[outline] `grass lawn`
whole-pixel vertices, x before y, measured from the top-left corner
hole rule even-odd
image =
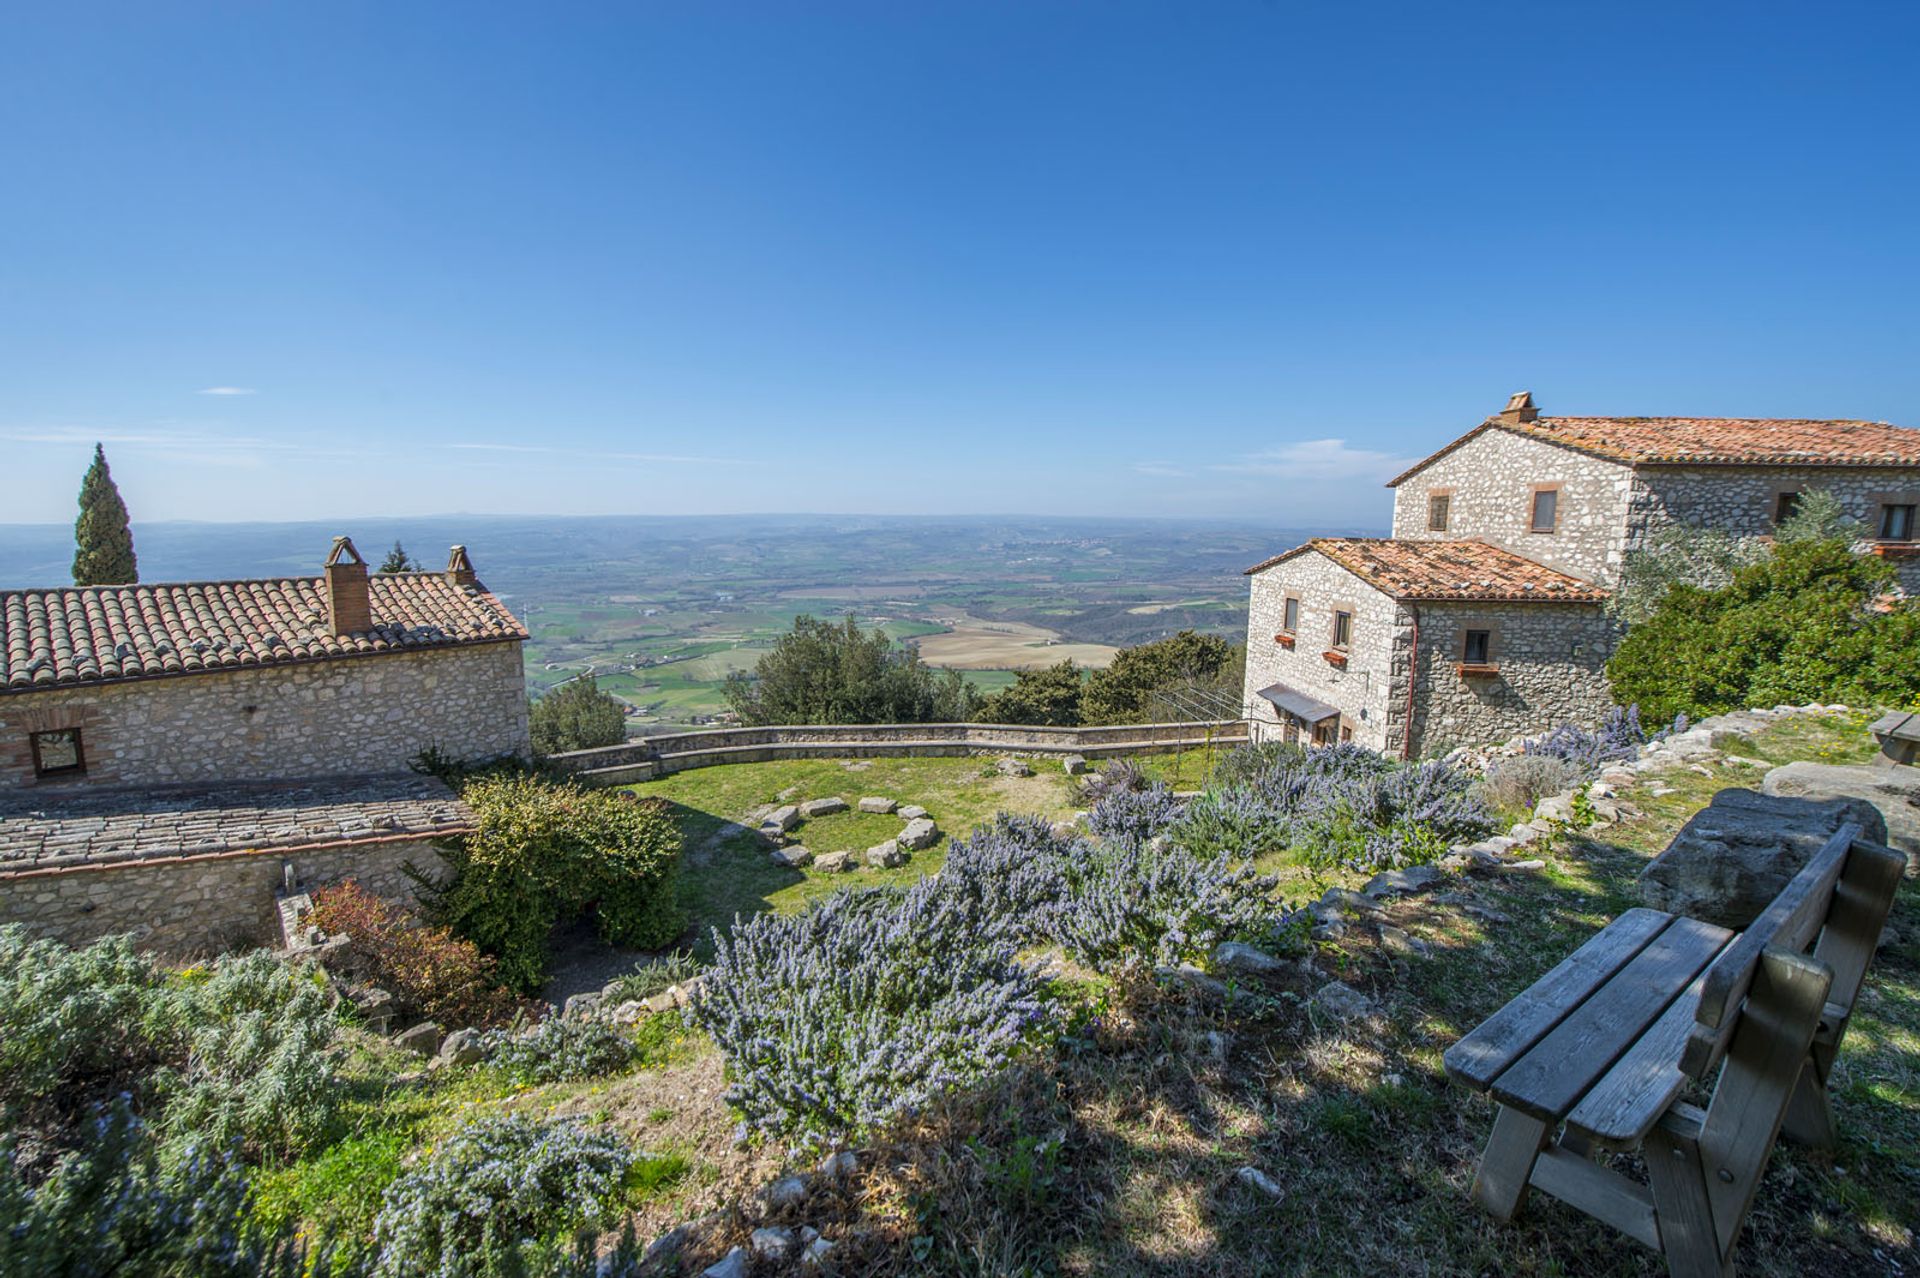
[[[696,769],[630,787],[639,794],[667,798],[674,806],[687,846],[680,885],[698,953],[707,951],[709,928],[727,926],[736,915],[797,910],[809,901],[851,885],[906,884],[939,868],[950,840],[990,821],[1001,810],[1065,819],[1075,810],[1068,778],[1057,762],[1036,759],[1034,777],[1002,778],[987,758],[937,758],[933,759],[799,760]],[[937,844],[912,854],[907,865],[888,871],[865,866],[864,850],[898,834],[905,824],[898,816],[849,812],[803,821],[791,835],[815,854],[847,849],[855,851],[862,868],[842,875],[774,866],[752,827],[760,810],[782,803],[838,796],[854,806],[862,796],[879,796],[926,808],[941,832]]]

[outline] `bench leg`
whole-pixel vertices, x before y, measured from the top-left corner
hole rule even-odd
[[[1473,1184],[1472,1197],[1498,1221],[1509,1222],[1523,1205],[1535,1164],[1549,1137],[1548,1124],[1502,1104],[1498,1108],[1496,1119]]]
[[[1789,1100],[1782,1126],[1782,1134],[1797,1143],[1814,1149],[1831,1150],[1838,1147],[1837,1133],[1826,1087],[1821,1079],[1817,1061],[1810,1056],[1803,1066]]]
[[[1707,1186],[1696,1142],[1656,1126],[1646,1139],[1644,1150],[1662,1248],[1672,1278],[1729,1278],[1733,1268],[1721,1255]]]

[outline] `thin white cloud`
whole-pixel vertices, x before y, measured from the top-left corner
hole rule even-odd
[[[1343,439],[1330,438],[1294,442],[1244,456],[1236,461],[1211,465],[1208,470],[1314,481],[1383,481],[1412,465],[1416,458],[1405,458],[1374,450],[1349,447]]]
[[[648,463],[744,466],[763,464],[739,459],[684,455],[601,451],[592,447],[571,448],[493,443],[455,443],[450,447],[460,450],[525,454],[565,455],[586,463],[611,460]]]
[[[206,396],[219,396],[223,397],[238,396],[249,396],[258,393],[254,388],[231,386],[214,386],[201,389],[195,393]]]
[[[1150,476],[1172,478],[1186,478],[1191,476],[1191,471],[1175,465],[1163,462],[1141,462],[1133,464],[1132,470],[1137,473]]]

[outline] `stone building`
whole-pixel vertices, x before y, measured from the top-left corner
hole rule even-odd
[[[1619,634],[1601,608],[1625,557],[1662,524],[1682,523],[1766,536],[1806,490],[1831,490],[1868,534],[1862,550],[1893,558],[1906,591],[1920,594],[1920,431],[1864,421],[1542,417],[1524,391],[1496,415],[1395,479],[1392,539],[1319,539],[1252,567],[1244,708],[1256,739],[1347,740],[1408,758],[1597,717],[1611,704],[1603,669]]]
[[[445,571],[372,575],[348,538],[337,538],[319,577],[0,591],[0,917],[73,941],[108,931],[134,931],[156,946],[179,952],[265,937],[276,885],[360,877],[384,893],[409,890],[400,862],[437,865],[430,841],[464,831],[471,816],[447,788],[409,770],[424,750],[466,763],[530,755],[520,622],[481,584],[463,547],[454,547]]]

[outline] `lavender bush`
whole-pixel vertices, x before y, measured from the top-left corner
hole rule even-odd
[[[1685,716],[1678,717],[1670,727],[1649,735],[1642,726],[1639,708],[1636,704],[1625,707],[1615,706],[1598,726],[1590,729],[1576,723],[1565,723],[1543,736],[1523,742],[1523,754],[1558,758],[1577,767],[1587,776],[1598,773],[1607,763],[1634,759],[1642,745],[1686,728]]]
[[[1278,911],[1269,894],[1277,882],[1225,857],[1200,857],[1176,845],[1117,839],[1068,868],[1068,892],[1052,925],[1056,936],[1070,955],[1088,965],[1137,979],[1152,968],[1204,958],[1220,941],[1269,930]]]
[[[728,1059],[730,1100],[753,1130],[834,1138],[872,1127],[918,1110],[944,1091],[988,1077],[1014,1058],[1044,1021],[1038,979],[1014,960],[1006,913],[970,876],[942,874],[902,892],[847,890],[796,916],[762,915],[737,924],[730,937],[715,933],[716,960],[690,1006],[689,1016],[712,1035]]]
[[[1091,845],[1081,838],[1057,843],[1045,819],[1001,812],[990,826],[977,827],[971,835],[953,842],[937,881],[941,893],[961,898],[983,937],[1022,948],[1051,939],[1053,923],[1067,889],[1066,865],[1091,854]]]
[[[1093,833],[1106,841],[1145,842],[1164,830],[1179,814],[1182,804],[1165,785],[1155,783],[1143,789],[1118,789],[1110,791],[1091,808],[1089,823]]]
[[[433,1153],[425,1165],[400,1177],[388,1189],[374,1226],[375,1258],[372,1278],[485,1278],[523,1271],[525,1250],[587,1226],[605,1226],[618,1203],[632,1157],[612,1133],[588,1131],[566,1121],[543,1121],[516,1115],[479,1120],[459,1130]]]

